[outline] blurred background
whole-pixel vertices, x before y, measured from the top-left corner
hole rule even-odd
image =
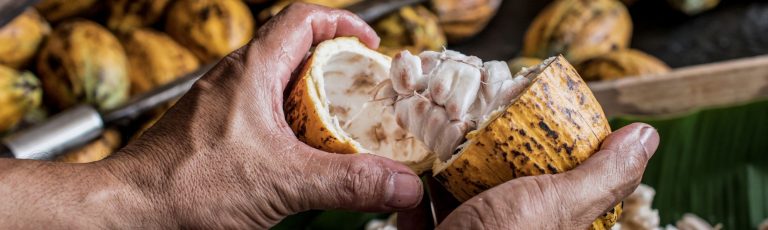
[[[496,0],[302,0],[311,3],[350,10],[361,15],[382,37],[380,52],[392,55],[403,49],[412,51],[452,49],[488,60],[507,60],[513,73],[553,55],[564,55],[589,83],[615,129],[636,121],[651,123],[662,134],[660,148],[648,166],[641,188],[624,202],[625,212],[616,229],[768,229],[768,147],[768,1],[754,0],[559,0],[554,1]],[[19,0],[0,10],[7,19],[0,22],[0,136],[9,147],[13,141],[34,139],[41,132],[29,132],[33,127],[43,131],[58,115],[58,126],[66,126],[66,121],[78,120],[78,113],[68,112],[85,105],[104,120],[76,138],[50,150],[47,155],[29,158],[75,163],[88,163],[105,158],[140,135],[160,117],[196,78],[220,58],[248,42],[260,25],[294,1],[286,0]],[[392,229],[396,216],[385,213],[358,213],[335,211],[310,211],[286,218],[276,229]],[[12,10],[10,5],[20,6],[28,2],[34,5]]]

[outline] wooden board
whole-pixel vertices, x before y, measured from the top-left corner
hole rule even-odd
[[[613,81],[595,82],[589,84],[599,102],[608,116],[625,115],[669,115],[682,113],[701,108],[730,105],[768,98],[768,55],[682,68],[677,69],[667,74],[634,78],[626,78]]]

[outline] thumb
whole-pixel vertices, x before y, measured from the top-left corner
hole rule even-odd
[[[570,207],[570,213],[575,220],[583,220],[591,222],[594,218],[605,213],[623,199],[634,191],[641,181],[644,171],[649,160],[653,155],[659,143],[659,136],[655,129],[646,124],[634,123],[618,130],[610,135],[603,143],[600,151],[596,153],[582,164],[572,170],[552,176],[553,191],[558,191],[560,204],[564,207]]]
[[[305,159],[305,164],[303,176],[302,194],[300,199],[305,209],[337,209],[359,211],[378,212],[408,209],[417,206],[423,197],[423,189],[419,177],[405,165],[389,159],[369,154],[334,154],[321,151],[305,146],[310,150],[305,151],[308,155]]]

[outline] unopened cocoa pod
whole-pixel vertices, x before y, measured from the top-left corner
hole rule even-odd
[[[545,58],[560,54],[564,55],[568,61],[575,63],[616,50],[627,48],[630,42],[632,30],[632,22],[626,7],[617,0],[591,0],[587,1],[577,0],[556,0],[551,3],[541,12],[537,16],[526,32],[523,44],[524,45],[522,55],[530,57]]]
[[[668,0],[668,2],[671,6],[680,11],[689,15],[694,15],[715,8],[719,4],[720,0]]]
[[[170,82],[182,76],[195,70],[199,67],[199,62],[193,54],[184,47],[177,43],[170,37],[164,33],[148,29],[137,29],[122,37],[122,42],[125,47],[129,47],[126,52],[130,69],[128,74],[131,84],[131,94],[134,95],[142,93]]]
[[[286,7],[292,3],[296,2],[300,2],[312,4],[319,5],[332,8],[343,8],[351,5],[361,1],[362,0],[279,0],[273,4],[269,7],[261,11],[258,15],[258,19],[260,22],[264,22],[276,15]]]
[[[32,59],[42,43],[45,37],[50,34],[51,29],[47,21],[42,18],[34,8],[29,8],[23,13],[15,18],[9,23],[0,28],[0,65],[3,65],[14,68],[20,68],[28,63]]]
[[[535,66],[541,63],[542,60],[538,58],[526,57],[518,57],[509,61],[508,64],[510,71],[513,75],[519,72],[524,68]]]
[[[589,59],[576,66],[583,79],[588,81],[603,80],[609,80],[634,76],[645,76],[670,72],[670,68],[660,60],[639,50],[629,49],[609,53],[605,55]]]
[[[442,28],[445,32],[449,42],[453,43],[463,41],[475,35],[484,29],[487,24],[495,15],[502,1],[500,0],[431,0],[432,6],[438,16]]]
[[[107,27],[112,30],[124,33],[136,28],[147,26],[156,22],[162,15],[165,11],[170,1],[171,0],[109,0],[108,2],[110,13],[107,23]]]
[[[12,68],[0,65],[0,133],[6,132],[17,125],[29,111],[39,106],[41,102],[42,92],[40,84],[37,78],[31,72],[20,72]]]
[[[381,39],[379,50],[388,55],[393,56],[402,50],[406,49],[414,53],[419,53],[426,50],[438,50],[443,48],[446,44],[446,38],[438,23],[437,17],[426,8],[422,6],[415,6],[411,7],[403,7],[396,12],[382,19],[373,25],[374,30],[377,32]]]
[[[129,82],[127,74],[127,62],[124,50],[117,38],[106,29],[97,23],[85,20],[75,20],[66,22],[56,27],[39,54],[37,62],[37,71],[44,86],[46,102],[59,109],[64,109],[79,103],[88,103],[100,109],[110,109],[122,104],[128,97]]]
[[[97,139],[92,141],[84,146],[71,150],[63,154],[56,158],[56,161],[70,163],[88,163],[98,161],[103,159],[115,152],[120,147],[121,141],[121,137],[119,132],[112,129],[108,129]]]
[[[74,17],[84,13],[89,10],[93,8],[99,0],[43,0],[38,3],[35,6],[45,18],[49,21],[54,22],[58,22],[68,18]]]
[[[165,27],[168,34],[181,44],[188,48],[204,63],[214,61],[245,45],[253,36],[255,25],[253,17],[247,5],[239,0],[179,0],[172,4],[168,14]]]

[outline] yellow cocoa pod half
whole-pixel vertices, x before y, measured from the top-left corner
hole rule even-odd
[[[71,150],[63,154],[56,158],[56,161],[70,163],[86,163],[98,161],[103,159],[110,155],[120,147],[121,141],[121,137],[118,131],[112,129],[108,129],[97,139],[92,141],[84,146]]]
[[[23,13],[15,18],[11,22],[0,28],[0,57],[0,64],[17,69],[22,67],[28,63],[35,55],[46,36],[50,34],[51,29],[47,21],[42,18],[34,8],[29,8]]]
[[[199,63],[195,56],[188,50],[176,42],[166,34],[149,29],[138,29],[130,32],[122,38],[123,46],[127,47],[126,52],[130,69],[128,73],[130,81],[132,95],[142,93],[170,82],[182,76],[195,70],[199,67]]]
[[[447,36],[449,42],[453,43],[465,40],[481,32],[496,13],[502,1],[500,0],[464,0],[460,1],[452,0],[431,0],[432,6],[439,18],[440,24]]]
[[[10,130],[20,122],[28,112],[40,105],[41,101],[42,93],[39,81],[31,72],[20,72],[12,68],[0,65],[0,133]]]
[[[616,50],[627,48],[630,42],[632,30],[632,22],[626,7],[617,0],[592,0],[588,1],[576,0],[556,0],[550,4],[541,12],[537,16],[526,32],[523,44],[523,56],[543,58],[561,54],[568,60],[575,63]]]
[[[214,61],[245,45],[252,38],[255,27],[255,22],[247,5],[239,0],[179,0],[172,5],[167,16],[166,27],[166,32],[178,42],[188,48],[204,63]]]
[[[632,49],[627,49],[613,52],[587,60],[576,66],[583,79],[588,81],[603,80],[609,80],[627,77],[638,76],[645,76],[666,73],[671,70],[665,63],[658,59],[641,51]]]
[[[299,139],[311,146],[330,152],[346,154],[361,153],[370,153],[398,160],[408,165],[419,173],[431,168],[434,155],[429,154],[426,146],[396,124],[395,116],[384,109],[384,104],[372,100],[370,94],[375,91],[378,83],[389,78],[390,58],[366,47],[355,38],[338,38],[319,44],[304,66],[284,105],[288,122]]]
[[[669,4],[680,11],[689,15],[695,15],[708,10],[715,8],[719,4],[720,0],[668,0]]]
[[[77,16],[91,9],[99,0],[43,0],[38,3],[35,6],[46,19],[52,22],[58,22],[71,17]]]
[[[118,39],[105,28],[93,22],[84,20],[76,20],[63,23],[56,27],[39,54],[37,65],[37,70],[43,85],[47,102],[60,109],[64,109],[78,103],[87,103],[95,106],[100,109],[109,109],[121,104],[127,99],[129,86],[126,55]]]
[[[164,12],[169,4],[170,0],[109,0],[108,3],[110,14],[107,23],[107,27],[112,30],[124,33],[136,28],[147,26],[157,22]]]
[[[414,6],[412,7],[403,7],[397,12],[385,17],[373,25],[374,30],[377,32],[381,39],[379,51],[388,55],[392,56],[404,49],[417,53],[427,50],[439,50],[446,46],[446,39],[437,21],[437,17],[426,8],[422,6]]]
[[[301,71],[296,81],[289,87],[290,93],[284,105],[287,121],[298,138],[311,146],[325,151],[346,154],[369,153],[390,158],[404,163],[420,174],[430,170],[435,178],[460,201],[464,201],[494,186],[519,177],[564,172],[577,166],[597,151],[601,143],[611,131],[602,109],[587,86],[571,65],[561,56],[551,58],[518,74],[529,80],[509,104],[491,112],[475,129],[467,132],[465,142],[444,162],[413,134],[399,125],[398,118],[391,106],[393,102],[379,96],[388,83],[394,82],[389,75],[391,64],[389,57],[369,49],[354,38],[338,38],[318,44]],[[607,214],[599,217],[593,224],[594,229],[609,229],[615,222],[622,209],[619,204]],[[456,52],[446,51],[439,56],[456,56]],[[476,63],[470,57],[465,63]]]
[[[523,68],[527,68],[532,67],[538,65],[542,62],[542,60],[538,58],[524,57],[518,57],[509,61],[508,64],[511,73],[514,74],[519,72],[523,70]]]

